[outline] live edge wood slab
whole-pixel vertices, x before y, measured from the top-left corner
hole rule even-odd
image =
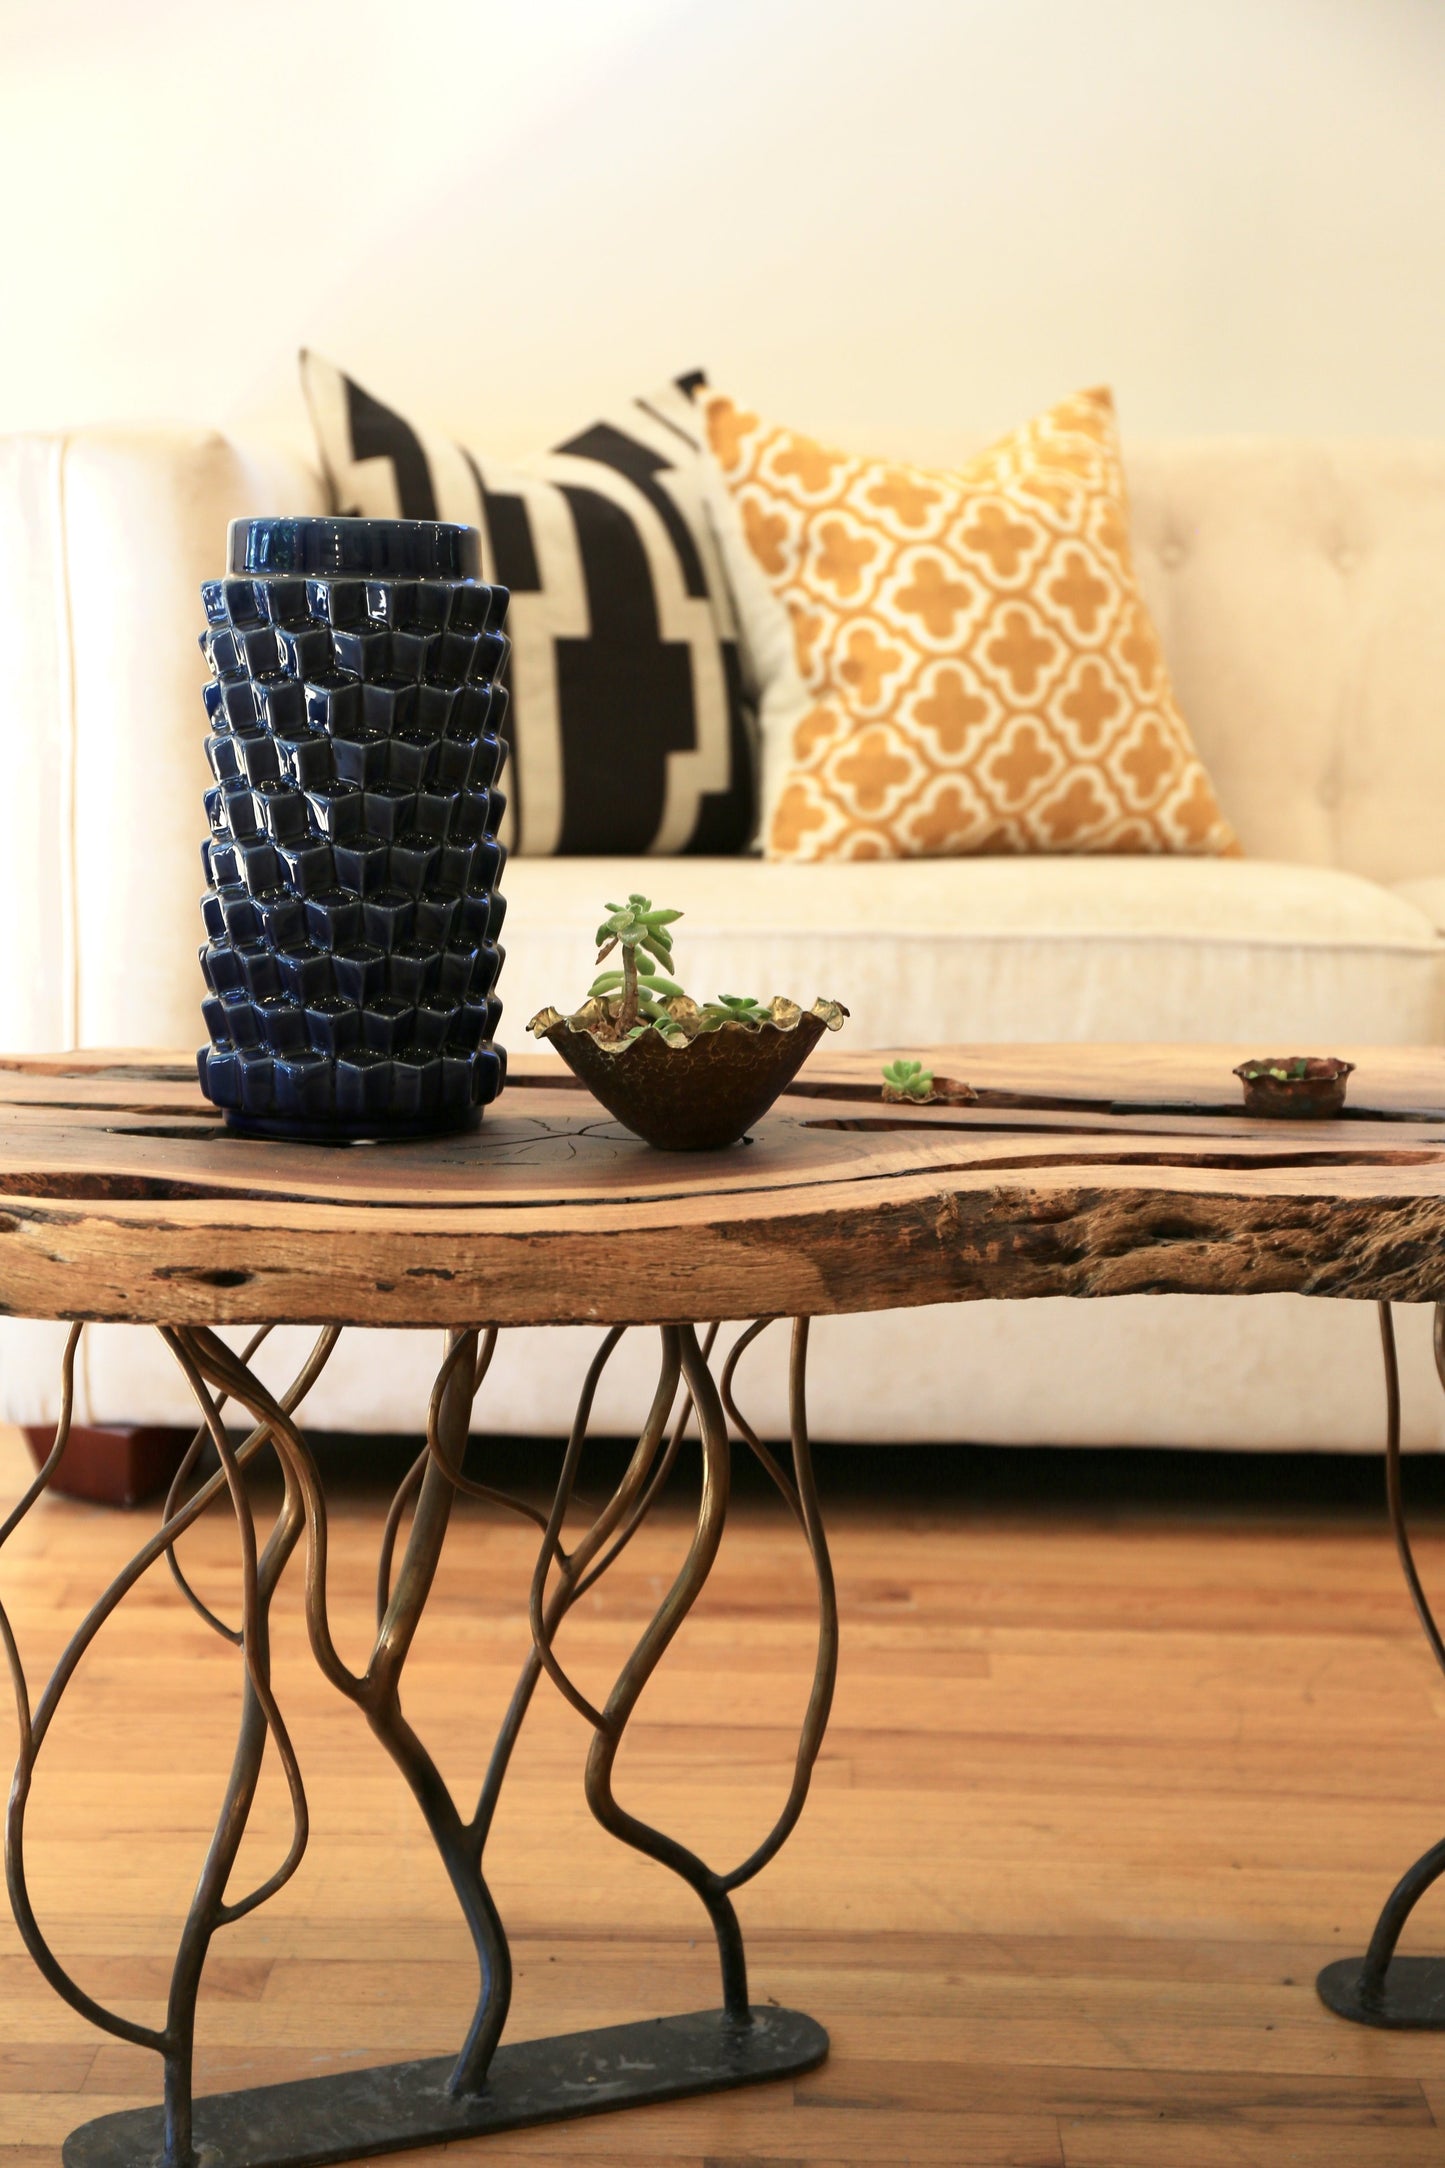
[[[174,1324],[347,1322],[404,1325],[663,1322],[845,1312],[984,1298],[1183,1292],[1235,1295],[1275,1292],[1412,1302],[1445,1299],[1445,1051],[1349,1049],[1358,1065],[1344,1119],[1294,1124],[1245,1118],[1232,1065],[1258,1048],[933,1048],[929,1065],[980,1089],[978,1105],[913,1109],[880,1103],[881,1052],[820,1052],[746,1143],[709,1154],[663,1155],[635,1141],[546,1056],[515,1060],[506,1093],[474,1135],[425,1143],[321,1148],[233,1136],[200,1095],[187,1057],[85,1054],[0,1064],[0,1312]]]

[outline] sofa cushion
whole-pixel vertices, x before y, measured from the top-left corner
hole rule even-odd
[[[1182,716],[1135,577],[1112,397],[1098,389],[1063,401],[956,471],[929,471],[829,450],[714,395],[698,394],[736,516],[723,530],[752,655],[775,662],[762,684],[765,849],[771,858],[815,860],[994,853],[1091,852],[1225,854],[1238,848]],[[794,653],[769,619],[786,606]]]
[[[686,379],[636,400],[526,466],[504,466],[475,448],[459,446],[392,411],[315,354],[302,354],[303,378],[335,507],[342,513],[460,521],[480,530],[484,579],[509,587],[509,809],[501,833],[510,850],[539,855],[596,851],[715,852],[746,849],[755,823],[751,709],[743,690],[730,592],[713,537],[707,505],[716,486]]]
[[[513,861],[509,867],[502,1039],[517,1048],[527,1018],[548,1003],[574,1008],[591,980],[599,905],[637,889],[685,913],[675,930],[677,975],[687,992],[836,997],[852,1011],[844,1044],[906,1047],[926,1042],[1150,1041],[1249,1043],[1254,1051],[1328,1052],[1347,1044],[1431,1043],[1445,1020],[1445,943],[1415,904],[1360,877],[1331,870],[1247,860],[1040,857],[787,865],[744,859]]]

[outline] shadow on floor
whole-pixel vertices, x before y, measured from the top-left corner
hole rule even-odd
[[[824,1503],[886,1506],[894,1511],[977,1508],[994,1515],[1054,1518],[1065,1515],[1107,1520],[1147,1517],[1384,1522],[1385,1512],[1382,1455],[1214,1452],[1173,1449],[854,1445],[819,1445],[814,1456]],[[309,1438],[329,1488],[381,1493],[393,1491],[421,1445],[414,1437],[313,1433]],[[478,1480],[547,1502],[562,1464],[563,1441],[501,1438],[471,1441],[466,1472]],[[1403,1487],[1412,1522],[1445,1519],[1445,1456],[1414,1454],[1406,1458]],[[628,1440],[589,1440],[580,1493],[598,1501],[620,1478],[632,1447]],[[769,1479],[744,1450],[734,1456],[734,1495],[765,1498],[772,1492]],[[684,1483],[698,1450],[691,1440],[677,1478]]]

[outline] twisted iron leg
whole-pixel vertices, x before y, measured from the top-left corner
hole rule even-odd
[[[433,1759],[401,1711],[401,1678],[437,1569],[458,1488],[475,1390],[485,1369],[477,1331],[453,1332],[430,1401],[427,1450],[406,1476],[385,1525],[378,1577],[378,1625],[373,1651],[364,1672],[355,1674],[340,1658],[332,1638],[327,1605],[327,1529],[324,1496],[314,1462],[299,1430],[237,1356],[210,1332],[193,1335],[197,1362],[207,1377],[269,1426],[303,1509],[309,1534],[306,1582],[307,1625],[313,1651],[325,1677],[360,1708],[374,1734],[396,1762],[422,1810],[472,1937],[479,1968],[479,1998],[471,2028],[447,2085],[455,2093],[475,2092],[481,2087],[507,2015],[511,1989],[511,1964],[504,1930],[481,1869],[482,1842],[464,1821]],[[393,1586],[391,1568],[401,1514],[414,1499],[411,1527]]]
[[[269,1613],[272,1597],[301,1531],[300,1497],[288,1480],[276,1521],[261,1555],[243,1470],[272,1434],[261,1425],[233,1452],[180,1332],[162,1334],[187,1376],[222,1466],[183,1506],[168,1498],[162,1524],[98,1599],[62,1653],[32,1716],[18,1644],[2,1609],[0,1627],[16,1699],[20,1746],[6,1820],[6,1871],[11,1902],[20,1932],[44,1977],[70,2005],[99,2028],[161,2055],[166,2076],[162,2150],[166,2168],[193,2168],[191,2083],[196,1999],[206,1954],[215,1931],[257,1907],[289,1880],[303,1855],[307,1836],[306,1802],[296,1758],[270,1686]],[[242,1551],[242,1625],[236,1637],[244,1658],[242,1715],[231,1770],[214,1834],[179,1942],[164,2026],[141,2025],[101,2006],[80,1987],[54,1956],[35,1916],[28,1889],[24,1852],[26,1815],[35,1765],[66,1687],[96,1635],[126,1594],[161,1555],[173,1559],[175,1542],[223,1489],[229,1491]],[[294,1833],[285,1860],[265,1882],[242,1899],[228,1901],[226,1890],[256,1789],[268,1736],[274,1740],[291,1792]],[[53,1449],[27,1492],[0,1530],[2,1545],[42,1494],[66,1449],[73,1407],[73,1367],[81,1326],[69,1335],[63,1364],[61,1416]],[[324,1333],[285,1398],[287,1406],[297,1405],[328,1359],[337,1335]]]
[[[379,1624],[377,1647],[357,1697],[373,1731],[401,1769],[421,1807],[472,1936],[479,1972],[478,2002],[469,2031],[447,2086],[454,2093],[473,2093],[483,2085],[510,2008],[512,1967],[505,1931],[482,1870],[483,1839],[463,1819],[434,1762],[402,1714],[399,1697],[401,1673],[435,1575],[458,1486],[458,1473],[466,1448],[472,1404],[480,1369],[477,1334],[455,1335],[433,1399],[428,1456],[418,1490],[410,1533],[398,1577]]]
[[[1391,2029],[1445,2029],[1445,1959],[1396,1955],[1398,1941],[1415,1906],[1445,1871],[1445,1838],[1429,1848],[1403,1875],[1385,1902],[1363,1958],[1338,1959],[1321,1970],[1316,1985],[1322,2000],[1337,2014],[1361,2023]],[[1437,1664],[1445,1673],[1445,1643],[1420,1578],[1406,1524],[1401,1481],[1401,1407],[1397,1352],[1390,1304],[1378,1304],[1385,1373],[1387,1414],[1385,1463],[1387,1505],[1397,1553],[1415,1611]],[[1445,1388],[1445,1304],[1436,1304],[1433,1329],[1434,1361],[1439,1380]]]
[[[692,1888],[708,1912],[718,1945],[725,2014],[735,2026],[751,2023],[745,1949],[731,1895],[774,1858],[802,1813],[831,1705],[839,1646],[836,1597],[814,1478],[806,1423],[805,1384],[809,1320],[794,1323],[790,1375],[791,1481],[737,1410],[731,1387],[739,1358],[772,1320],[759,1320],[742,1335],[730,1353],[719,1391],[691,1326],[663,1328],[663,1371],[653,1417],[622,1487],[643,1497],[621,1540],[589,1574],[580,1570],[584,1552],[591,1556],[595,1529],[563,1567],[553,1607],[543,1607],[542,1593],[576,1475],[576,1452],[568,1454],[533,1587],[532,1616],[536,1654],[565,1695],[593,1727],[584,1792],[595,1819],[615,1837],[674,1872]],[[819,1596],[819,1641],[814,1678],[787,1801],[771,1832],[740,1865],[725,1874],[712,1869],[690,1848],[621,1807],[613,1789],[613,1771],[628,1721],[663,1655],[701,1594],[718,1551],[727,1511],[730,1479],[729,1416],[779,1487],[803,1530],[812,1557]],[[702,1440],[702,1488],[696,1527],[686,1558],[657,1612],[636,1645],[601,1711],[582,1695],[557,1663],[552,1642],[564,1611],[612,1560],[660,1492],[657,1481],[646,1482],[661,1429],[658,1414],[664,1395],[670,1407],[679,1365]],[[676,1451],[680,1427],[669,1447],[663,1473]]]
[[[652,1674],[702,1592],[720,1546],[730,1494],[730,1452],[726,1424],[718,1394],[691,1327],[682,1327],[679,1334],[682,1369],[698,1420],[702,1446],[702,1489],[697,1524],[687,1556],[663,1602],[618,1677],[597,1722],[586,1765],[585,1796],[594,1818],[616,1838],[675,1872],[694,1890],[708,1912],[718,1945],[725,2010],[734,2023],[749,2022],[746,1961],[740,1925],[725,1884],[694,1851],[619,1806],[613,1790],[613,1769],[627,1724]]]

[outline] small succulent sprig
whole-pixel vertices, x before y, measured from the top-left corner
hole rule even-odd
[[[624,904],[606,903],[607,916],[597,930],[597,965],[611,967],[599,970],[580,1009],[568,1017],[549,1005],[531,1018],[527,1028],[535,1037],[547,1037],[560,1026],[588,1033],[597,1044],[615,1054],[643,1036],[655,1033],[669,1048],[684,1049],[699,1037],[734,1025],[754,1034],[769,1026],[786,1033],[796,1029],[804,1013],[796,1002],[779,996],[766,1004],[749,995],[724,994],[702,1005],[690,998],[674,978],[672,926],[683,914],[679,910],[654,905],[648,897],[633,892]],[[808,1014],[839,1030],[849,1011],[839,1003],[819,1000]]]
[[[934,1081],[933,1073],[917,1060],[901,1058],[883,1066],[882,1073],[886,1098],[925,1103],[932,1097]]]
[[[1310,1066],[1309,1057],[1296,1057],[1282,1064],[1262,1065],[1249,1065],[1254,1076],[1267,1076],[1281,1082],[1303,1081],[1309,1076]]]
[[[675,909],[655,908],[647,897],[633,892],[626,905],[606,904],[609,916],[598,929],[598,965],[620,949],[622,968],[600,973],[589,990],[588,998],[606,1001],[621,995],[615,1018],[619,1034],[630,1034],[640,1022],[656,1023],[662,1014],[661,1001],[682,996],[682,988],[658,970],[658,964],[672,965],[672,937],[667,928],[683,914]]]
[[[618,964],[597,974],[586,997],[603,1005],[614,1039],[629,1039],[652,1027],[671,1040],[696,1035],[732,1022],[758,1027],[773,1020],[771,1010],[753,997],[729,994],[699,1006],[669,974],[673,960],[672,925],[684,914],[674,909],[655,907],[646,896],[633,892],[625,904],[606,904],[608,916],[598,928],[598,965],[617,955]]]
[[[901,1057],[883,1066],[882,1098],[887,1103],[921,1105],[937,1103],[948,1105],[976,1105],[978,1096],[974,1088],[963,1081],[935,1074],[924,1067],[920,1060]]]
[[[711,1027],[730,1021],[756,1025],[762,1025],[772,1020],[770,1009],[752,997],[723,994],[714,1001],[703,1005],[700,1013],[705,1025]]]

